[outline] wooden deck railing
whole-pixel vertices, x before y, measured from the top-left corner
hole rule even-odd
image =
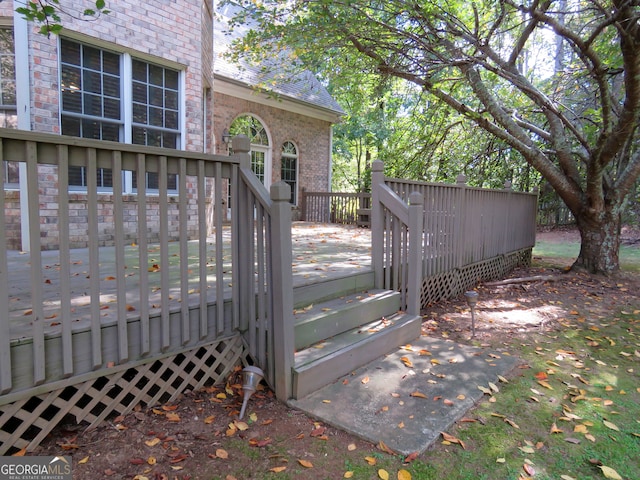
[[[271,350],[274,310],[282,317],[282,309],[291,315],[293,306],[274,299],[273,283],[286,285],[286,266],[291,264],[281,246],[290,238],[290,218],[280,214],[289,230],[284,243],[272,234],[271,209],[282,202],[279,196],[274,203],[263,186],[250,171],[248,139],[234,138],[234,156],[219,156],[2,129],[0,133],[0,161],[18,162],[26,174],[28,224],[22,227],[29,229],[29,263],[24,263],[29,284],[21,290],[13,282],[22,274],[9,269],[9,254],[5,235],[6,213],[3,195],[0,201],[0,393],[17,392],[73,377],[107,371],[115,366],[145,362],[228,336],[246,334],[254,360],[267,371],[267,379],[272,382],[274,369]],[[70,165],[86,168],[87,247],[82,262],[76,260],[79,251],[70,248],[69,229],[75,212],[69,210],[69,181],[67,173]],[[104,247],[100,200],[96,180],[99,168],[111,168],[113,183],[112,247]],[[138,180],[136,232],[126,231],[123,215],[123,177],[127,171],[134,171]],[[55,259],[41,250],[42,227],[40,209],[56,209],[59,246]],[[146,178],[149,172],[158,174],[158,229],[149,226]],[[44,192],[39,183],[39,175],[56,175],[57,192]],[[231,225],[226,222],[227,211],[217,207],[225,204],[228,185],[232,196]],[[178,193],[171,196],[167,183],[168,174],[178,175]],[[105,271],[102,255],[115,256],[114,271]],[[270,265],[276,254],[285,268]],[[170,229],[177,229],[177,235],[170,235]],[[149,236],[160,240],[151,244]],[[84,262],[80,276],[78,264]]]
[[[532,248],[535,243],[537,193],[515,192],[509,188],[502,190],[491,190],[468,187],[462,175],[454,185],[417,182],[383,177],[383,162],[375,161],[372,167],[372,261],[376,275],[376,284],[381,287],[398,289],[407,295],[405,304],[411,308],[429,298],[429,279],[438,276],[456,277],[454,272],[509,254]],[[442,291],[453,291],[473,285],[485,275],[480,267],[454,289],[448,288]],[[409,220],[408,212],[417,202],[421,202],[421,221]],[[414,264],[422,267],[417,274],[411,270]],[[419,231],[420,240],[415,240],[415,228]],[[414,283],[419,285],[418,293],[414,289]]]
[[[310,192],[303,189],[301,197],[300,208],[300,219],[303,221],[323,223],[331,223],[364,226],[369,226],[369,217],[371,205],[371,193],[320,192]]]

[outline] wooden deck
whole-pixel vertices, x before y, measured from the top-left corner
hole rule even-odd
[[[294,287],[312,284],[319,281],[345,276],[371,268],[371,241],[370,230],[343,225],[296,222],[292,229],[293,261],[292,267]],[[88,249],[72,249],[71,254],[70,279],[60,279],[59,251],[41,251],[42,260],[45,327],[46,335],[55,335],[59,330],[58,318],[60,310],[58,294],[60,281],[68,281],[73,296],[72,305],[75,326],[74,330],[88,327],[90,303],[88,282],[93,273],[88,270]],[[8,270],[11,276],[9,299],[12,342],[29,338],[31,329],[28,320],[32,309],[30,271],[31,259],[29,253],[12,251],[8,255]],[[100,264],[100,307],[102,324],[106,326],[117,321],[117,311],[113,306],[117,299],[115,276],[115,247],[101,247],[99,252]],[[130,245],[125,248],[126,278],[127,287],[126,298],[128,320],[136,319],[140,304],[139,268],[137,245]],[[152,254],[159,251],[159,245],[149,245],[150,260],[148,265],[143,266],[149,273],[149,313],[159,313],[162,293],[159,271],[164,267]],[[180,295],[180,257],[177,243],[169,243],[169,307],[176,310],[183,300]],[[206,263],[209,275],[208,302],[215,302],[216,283],[215,237],[207,240],[208,253]],[[189,245],[188,270],[199,271],[198,241],[190,241]],[[197,276],[190,280],[189,293],[193,294],[196,303],[199,291]],[[225,273],[225,296],[231,293],[231,275]],[[229,231],[224,229],[225,247],[230,250]],[[228,266],[223,263],[222,268],[226,270]],[[230,258],[225,252],[224,259]]]

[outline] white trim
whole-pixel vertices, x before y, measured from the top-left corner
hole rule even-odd
[[[28,22],[15,10],[23,5],[19,0],[13,0],[14,19],[13,23],[14,35],[16,89],[17,121],[17,129],[31,131],[31,99],[30,90],[31,84],[29,58],[29,39]],[[22,250],[29,251],[30,247],[30,231],[26,227],[29,223],[28,194],[26,181],[27,175],[26,162],[20,162],[19,167],[20,189],[20,195],[21,229],[21,240]]]
[[[214,92],[223,94],[244,100],[279,109],[332,123],[340,123],[341,119],[341,113],[287,97],[281,95],[277,97],[263,93],[258,93],[255,88],[231,80],[214,74]]]
[[[122,106],[121,105],[122,122],[121,127],[123,130],[123,143],[132,144],[132,130],[131,126],[133,121],[132,80],[132,57],[128,52],[124,52],[119,55],[120,59],[121,72],[120,75],[120,86]]]

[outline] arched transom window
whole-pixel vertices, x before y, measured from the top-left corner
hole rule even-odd
[[[269,144],[269,137],[265,128],[261,121],[252,115],[243,115],[234,120],[230,127],[229,131],[232,136],[241,135],[245,135],[250,139],[251,147],[251,166],[253,171],[267,188],[271,182],[271,162]]]

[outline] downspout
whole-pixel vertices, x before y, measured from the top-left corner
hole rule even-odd
[[[15,11],[24,3],[17,0],[13,0],[14,20],[15,69],[16,87],[17,129],[31,131],[31,104],[30,87],[31,89],[29,58],[29,42],[28,21]],[[29,251],[30,247],[29,216],[27,182],[27,166],[25,162],[19,162],[19,171],[20,206],[21,218],[21,247],[23,251]]]

